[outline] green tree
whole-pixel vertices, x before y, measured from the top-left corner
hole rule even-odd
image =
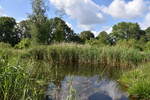
[[[111,34],[109,35],[116,41],[122,39],[128,39],[126,40],[130,39],[134,39],[138,40],[143,36],[145,35],[145,31],[144,33],[140,28],[140,26],[136,23],[124,22],[120,22],[122,23],[118,23],[118,24],[113,26],[113,29]]]
[[[75,35],[71,36],[70,40],[72,41],[70,42],[82,43],[84,42],[82,40],[78,34],[73,34]]]
[[[50,19],[50,31],[51,29],[50,40],[53,42],[63,42],[61,41],[68,42],[76,40],[74,39],[76,35],[73,31],[65,22],[65,20],[64,22],[61,18],[55,17],[54,19]]]
[[[32,13],[29,17],[32,23],[31,26],[31,30],[33,43],[38,43],[47,44],[47,40],[49,35],[49,28],[48,28],[49,26],[48,21],[46,15],[46,10],[47,8],[44,3],[44,0],[32,0]]]
[[[150,41],[150,27],[149,27],[145,30],[146,36],[147,41]]]
[[[15,31],[16,22],[14,18],[8,17],[0,17],[0,42],[2,42],[9,43],[13,46],[19,42],[20,40],[18,33],[16,32]]]
[[[93,33],[90,31],[84,31],[80,33],[80,38],[85,42],[87,40],[93,39],[95,37]]]
[[[19,35],[20,33],[21,37],[22,38],[31,38],[30,28],[31,22],[30,20],[24,20],[22,21],[17,24],[17,28],[16,28]]]
[[[96,37],[99,41],[101,43],[105,44],[109,44],[109,34],[108,36],[107,32],[103,31],[102,32],[101,31],[97,37]]]

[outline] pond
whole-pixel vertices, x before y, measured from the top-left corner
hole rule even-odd
[[[45,96],[46,100],[129,100],[128,97],[127,93],[122,90],[116,80],[119,75],[119,74],[121,71],[116,68],[112,68],[106,69],[106,67],[94,67],[90,66],[74,67],[70,66],[66,67],[62,66],[58,66],[53,68],[52,67],[51,78],[51,79],[48,86],[47,85],[47,90]]]

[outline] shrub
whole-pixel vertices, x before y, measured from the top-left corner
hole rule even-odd
[[[19,42],[20,43],[16,45],[15,48],[20,49],[29,48],[29,47],[31,44],[31,40],[29,38],[25,38],[23,39]]]
[[[133,48],[139,50],[141,50],[142,52],[143,48],[143,47],[141,43],[138,43],[140,42],[134,39],[129,39],[131,40],[119,40],[116,45],[122,47],[129,48]]]

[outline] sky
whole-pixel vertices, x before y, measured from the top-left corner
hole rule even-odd
[[[98,32],[104,31],[108,31],[106,32],[110,33],[112,29],[112,26],[118,23],[123,21],[130,22],[139,23],[140,27],[143,29],[145,29],[150,26],[150,0],[49,0],[45,1],[45,3],[48,7],[47,15],[49,18],[60,17],[64,20],[66,21],[67,25],[71,27],[76,33],[80,33],[81,31],[90,30],[96,35],[100,33]],[[0,0],[0,16],[8,16],[13,17],[15,18],[17,22],[27,19],[27,16],[32,13],[31,0]],[[62,12],[64,13],[59,13]]]

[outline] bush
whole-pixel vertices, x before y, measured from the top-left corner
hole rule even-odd
[[[142,51],[143,50],[143,46],[142,43],[141,43],[138,41],[134,39],[129,39],[131,40],[119,40],[116,45],[122,47],[128,48],[132,48]]]
[[[144,50],[149,51],[150,51],[150,41],[146,43],[145,46]]]
[[[29,47],[31,44],[31,40],[29,38],[25,38],[21,40],[20,43],[15,46],[15,48],[20,49],[29,48]]]

